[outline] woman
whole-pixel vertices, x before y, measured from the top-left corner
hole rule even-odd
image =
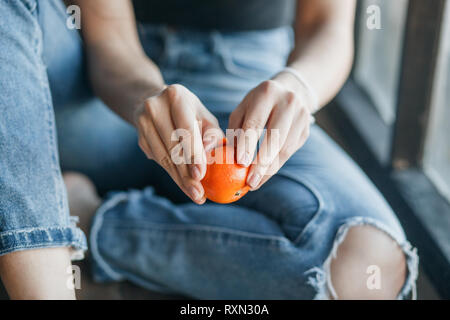
[[[333,98],[344,83],[352,64],[355,1],[314,0],[180,1],[134,1],[139,24],[139,33],[130,0],[80,0],[72,2],[81,7],[83,46],[77,32],[65,28],[64,9],[59,1],[20,0],[0,3],[2,47],[0,51],[0,104],[1,168],[0,273],[10,296],[14,298],[74,298],[74,292],[65,288],[69,255],[85,249],[85,241],[81,232],[68,217],[67,201],[58,163],[54,114],[58,133],[61,169],[82,172],[90,178],[101,193],[112,190],[141,189],[110,194],[97,211],[91,227],[90,246],[96,281],[130,280],[148,289],[181,294],[196,298],[295,299],[404,298],[410,293],[416,277],[417,261],[392,210],[363,173],[321,130],[310,122],[311,115]],[[247,184],[253,191],[233,205],[218,205],[206,202],[200,181],[205,174],[204,154],[221,136],[202,136],[206,132],[222,132],[225,128],[249,130],[279,129],[281,143],[275,150],[262,147],[255,153],[259,136],[238,136],[238,162],[251,168]],[[176,143],[170,137],[175,129],[186,129],[196,145],[189,157],[194,164],[174,164],[170,155]],[[78,199],[76,210],[89,207],[80,195],[88,189],[89,184],[75,183],[76,178],[68,175],[69,200]],[[130,126],[107,110],[101,102],[92,98],[85,75],[86,63],[92,88],[105,104],[128,122]]]

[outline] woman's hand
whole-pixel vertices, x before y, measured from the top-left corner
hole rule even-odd
[[[295,152],[303,146],[309,136],[312,103],[310,94],[291,74],[281,73],[271,80],[265,81],[250,92],[233,112],[230,117],[229,128],[234,130],[243,129],[237,135],[237,162],[242,165],[251,166],[247,181],[252,190],[260,188],[270,177],[274,175]],[[254,157],[258,142],[263,132],[266,128],[264,139],[261,144],[257,157]]]
[[[139,145],[149,159],[153,159],[165,169],[181,189],[197,204],[205,203],[204,191],[200,182],[206,173],[206,155],[205,151],[222,139],[223,135],[217,120],[206,108],[195,95],[186,88],[180,85],[169,85],[158,94],[147,99],[137,111],[135,115],[135,125],[139,134]]]

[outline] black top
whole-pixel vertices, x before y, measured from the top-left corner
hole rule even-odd
[[[135,7],[137,20],[144,23],[165,24],[177,27],[188,27],[200,29],[213,29],[235,31],[269,29],[288,25],[292,24],[295,14],[295,0],[133,0]]]

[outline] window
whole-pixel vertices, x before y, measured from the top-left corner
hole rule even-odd
[[[426,144],[424,160],[424,170],[442,194],[450,200],[450,5],[447,5],[440,49],[435,80],[433,97],[432,102],[432,110]]]
[[[408,5],[408,0],[364,0],[359,3],[361,9],[358,22],[359,26],[357,40],[357,49],[356,64],[354,74],[354,79],[370,98],[382,118],[386,124],[392,124],[395,118],[395,107],[397,102],[396,95],[399,71],[401,63],[404,30]],[[369,29],[367,26],[367,20],[371,14],[378,14],[370,8],[379,8],[380,29]]]
[[[450,269],[450,50],[450,0],[360,0],[356,32],[356,62],[351,78],[333,103],[336,108],[325,108],[329,118],[333,120],[340,142],[376,185],[394,210],[402,224],[409,240],[417,247],[420,254],[421,266],[442,298],[450,299],[450,274],[441,271]],[[378,10],[381,17],[381,29],[370,29],[367,23],[368,16]]]

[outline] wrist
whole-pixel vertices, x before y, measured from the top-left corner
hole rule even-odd
[[[134,106],[133,111],[133,116],[132,120],[133,120],[132,124],[136,127],[137,127],[137,122],[141,114],[145,110],[146,102],[149,99],[153,97],[159,96],[167,87],[167,86],[168,85],[164,84],[159,86],[155,85],[149,86],[149,89],[145,92]]]
[[[291,68],[286,68],[273,77],[273,81],[274,80],[280,83],[288,90],[294,92],[298,95],[301,100],[309,110],[311,114],[314,114],[319,108],[318,98],[316,93],[314,90],[306,81],[301,75],[300,73]]]

